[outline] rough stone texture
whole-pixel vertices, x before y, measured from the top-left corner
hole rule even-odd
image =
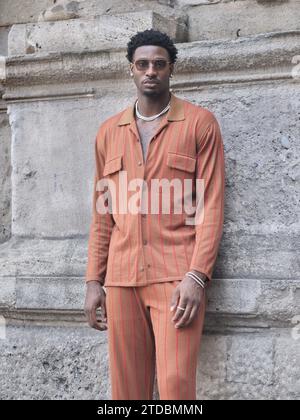
[[[213,85],[225,86],[232,83],[237,84],[267,82],[277,82],[287,80],[297,84],[300,78],[299,65],[299,31],[286,33],[264,34],[234,40],[204,41],[195,41],[191,43],[178,43],[179,54],[174,73],[176,77],[172,79],[172,87],[178,90],[182,88],[186,91],[199,91],[202,86]],[[40,97],[49,95],[56,96],[64,96],[76,88],[83,93],[83,86],[93,86],[97,84],[99,90],[109,92],[118,88],[124,92],[124,96],[128,94],[126,87],[131,86],[128,78],[129,64],[125,57],[125,49],[112,50],[103,48],[99,51],[85,51],[65,53],[40,53],[6,57],[6,78],[5,83],[8,88],[4,95],[6,99],[25,99],[33,96]],[[36,85],[36,90],[32,91],[31,85]],[[106,79],[107,84],[98,85]],[[48,90],[42,89],[46,83]],[[59,90],[53,93],[56,85]],[[113,78],[115,84],[110,83]]]
[[[198,363],[199,367],[198,376],[198,395],[200,399],[299,399],[300,391],[300,377],[297,368],[299,361],[300,341],[292,340],[290,331],[285,329],[263,329],[251,332],[237,329],[224,335],[217,334],[205,336],[201,345],[201,350]]]
[[[91,19],[95,16],[116,14],[117,13],[126,13],[134,11],[154,10],[158,13],[169,17],[178,16],[180,18],[182,14],[181,8],[175,7],[175,0],[162,0],[158,1],[154,0],[132,0],[124,2],[124,0],[81,0],[77,1],[71,0],[56,0],[55,5],[53,0],[39,0],[38,2],[31,0],[23,0],[20,4],[20,0],[10,0],[9,2],[1,0],[1,5],[0,26],[5,26],[17,23],[27,23],[50,19],[54,20],[68,19],[70,11],[76,14],[80,18],[86,19]]]
[[[6,56],[8,52],[8,36],[10,29],[10,27],[0,27],[0,55]]]
[[[1,374],[0,399],[12,399],[16,400],[29,399],[75,399],[79,400],[86,399],[109,399],[110,387],[108,376],[108,365],[106,332],[96,332],[86,327],[74,326],[57,326],[19,325],[6,327],[6,339],[1,341],[1,354],[0,358]]]
[[[0,19],[0,49],[7,54],[7,28],[13,25],[9,37],[9,52],[22,54],[1,59],[0,92],[4,91],[0,117],[0,225],[7,229],[0,241],[0,399],[110,399],[106,334],[87,329],[83,314],[84,284],[94,162],[93,147],[96,131],[103,120],[124,108],[135,99],[135,90],[129,77],[125,50],[119,47],[128,41],[129,12],[156,11],[167,29],[171,27],[175,39],[182,41],[188,21],[189,39],[195,42],[178,42],[179,56],[171,88],[175,94],[212,110],[220,123],[224,140],[226,164],[226,192],[224,232],[212,283],[208,291],[208,307],[198,367],[198,399],[300,399],[300,314],[299,205],[300,201],[299,128],[299,38],[296,1],[167,0],[153,1],[65,1],[17,2],[4,2]],[[88,21],[93,31],[109,21],[106,34],[116,33],[116,27],[109,27],[117,14],[123,25],[116,50],[109,47],[104,37],[101,42],[86,44],[90,32],[79,30]],[[156,25],[150,13],[141,24]],[[240,37],[236,38],[236,24],[241,26]]]
[[[220,2],[201,2],[199,6],[191,7],[188,9],[189,29],[189,41],[204,39],[217,39],[226,38],[233,39],[260,33],[300,30],[299,13],[299,0],[294,0],[286,1],[268,0],[259,2],[251,0],[236,0],[238,1]],[[188,1],[189,4],[193,2]]]
[[[79,9],[80,5],[79,1],[72,1],[68,2],[63,2],[59,4],[55,4],[50,7],[42,12],[41,13],[38,20],[41,21],[54,21],[61,20],[74,19],[79,17]]]
[[[40,0],[38,2],[31,0],[24,0],[21,2],[18,0],[12,0],[8,1],[4,0],[1,0],[0,26],[7,26],[16,23],[22,23],[26,22],[37,21],[39,13],[43,9],[53,6],[53,0]]]
[[[173,40],[184,41],[184,32],[177,28],[179,24],[174,21],[165,19],[165,18],[151,11],[145,11],[141,12],[134,12],[126,14],[104,15],[94,19],[86,20],[73,19],[69,21],[43,22],[36,24],[13,25],[10,31],[8,40],[9,48],[8,55],[19,55],[36,53],[55,52],[62,52],[84,50],[98,50],[104,48],[116,48],[125,47],[128,41],[127,40],[137,32],[142,31],[151,27],[158,30],[165,31]]]
[[[52,325],[44,321],[43,325],[28,325],[21,323],[15,326],[8,325],[6,329],[6,339],[1,341],[1,376],[0,399],[110,399],[110,385],[109,381],[106,332],[98,333],[78,324]],[[300,378],[294,375],[300,349],[300,341],[292,341],[288,330],[262,330],[258,332],[244,332],[237,328],[234,333],[222,334],[216,333],[212,335],[204,332],[198,362],[198,380],[197,399],[298,399],[300,391]],[[157,393],[157,383],[155,389]]]
[[[299,332],[296,341],[294,335],[291,334],[292,330],[286,332],[282,331],[277,331],[277,335],[274,350],[274,365],[273,372],[274,378],[273,387],[274,399],[281,399],[288,398],[296,400],[299,400],[300,390],[299,358],[300,348]],[[299,323],[297,329],[299,330]],[[298,323],[299,321],[299,315],[298,317]]]
[[[15,306],[16,300],[16,281],[15,277],[10,277],[6,276],[8,277],[1,278],[0,299],[0,307],[1,309],[8,308],[12,308]]]
[[[11,145],[11,135],[8,117],[6,113],[6,108],[0,99],[0,243],[8,239],[11,234],[11,153],[10,149]],[[0,87],[0,96],[1,98],[1,85]]]
[[[14,132],[12,136],[14,150],[12,179],[16,187],[13,214],[13,233],[19,235],[31,235],[61,237],[85,233],[91,212],[91,200],[82,199],[88,194],[91,198],[92,185],[87,182],[93,171],[93,159],[92,150],[99,119],[99,108],[94,107],[91,99],[83,99],[79,101],[57,101],[29,102],[18,107],[17,113],[9,108],[10,122]],[[31,227],[25,225],[32,219]],[[74,130],[76,121],[78,130]],[[66,160],[66,150],[69,156]],[[23,132],[29,133],[24,137]],[[32,155],[32,148],[36,150]],[[91,124],[87,123],[90,118]],[[22,199],[20,193],[24,195]]]

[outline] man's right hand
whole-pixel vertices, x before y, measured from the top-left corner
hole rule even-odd
[[[84,310],[89,326],[95,329],[102,331],[107,329],[107,322],[106,303],[106,299],[105,292],[101,284],[97,281],[90,281],[86,283],[86,292]],[[96,314],[96,310],[100,307],[101,309],[101,317],[100,322],[97,321]]]

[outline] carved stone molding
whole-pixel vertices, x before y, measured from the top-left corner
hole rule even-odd
[[[300,31],[277,33],[253,36],[232,41],[224,40],[210,42],[205,41],[177,44],[179,55],[172,84],[173,88],[188,89],[196,88],[202,85],[267,81],[286,79],[293,79],[293,57],[299,54]],[[83,52],[36,54],[10,57],[6,57],[5,75],[6,92],[4,96],[5,101],[11,100],[40,97],[44,96],[50,86],[65,84],[59,88],[59,95],[69,95],[70,85],[76,83],[105,81],[109,82],[117,79],[121,82],[129,79],[127,62],[124,49],[115,49]],[[33,85],[41,85],[42,89],[29,90],[26,94],[25,88]],[[85,94],[81,88],[79,94]]]

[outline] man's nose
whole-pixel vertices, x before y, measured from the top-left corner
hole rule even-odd
[[[157,71],[154,66],[154,65],[155,64],[150,62],[147,70],[146,73],[147,76],[152,76],[157,74]]]

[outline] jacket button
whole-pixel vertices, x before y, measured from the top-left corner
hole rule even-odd
[[[140,162],[139,160],[138,165],[141,166],[142,164],[141,160]]]
[[[140,269],[140,271],[144,271],[144,267],[141,266]]]
[[[143,243],[145,245],[147,245],[147,240],[144,240]]]

